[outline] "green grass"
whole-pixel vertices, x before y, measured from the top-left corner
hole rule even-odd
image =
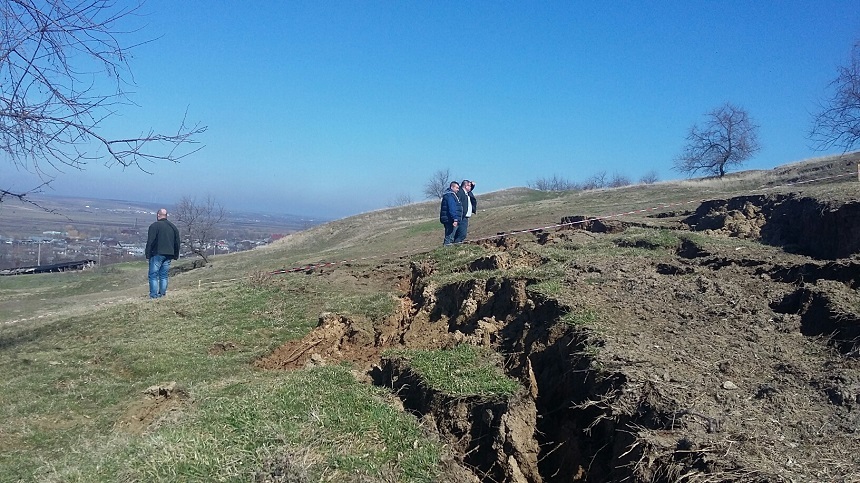
[[[435,468],[440,456],[440,447],[425,438],[413,418],[397,410],[386,400],[388,396],[376,388],[357,382],[347,369],[335,366],[288,373],[254,373],[250,371],[217,385],[203,385],[190,391],[194,402],[174,421],[167,420],[151,431],[141,435],[100,432],[83,440],[71,435],[54,442],[59,463],[48,467],[35,462],[31,467],[8,478],[26,480],[32,474],[40,481],[199,481],[253,481],[256,474],[285,470],[306,479],[293,481],[318,481],[325,475],[353,479],[363,475],[374,479],[393,478],[397,481],[431,482],[435,480]],[[285,455],[301,456],[295,460],[284,460]]]
[[[639,247],[654,250],[676,250],[681,244],[681,239],[675,231],[663,229],[662,230],[648,229],[630,229],[622,236],[618,237],[617,242],[620,246],[629,247]]]
[[[118,451],[109,451],[88,467],[105,468],[93,476],[104,481],[114,481],[131,476],[144,481],[252,481],[256,473],[263,473],[275,463],[291,463],[291,472],[306,475],[307,481],[318,481],[324,474],[362,475],[378,478],[391,474],[404,481],[434,481],[433,469],[439,458],[439,448],[422,437],[420,429],[410,417],[397,411],[385,399],[386,395],[373,387],[358,383],[345,367],[325,367],[285,374],[248,374],[247,378],[222,386],[198,391],[194,397],[200,401],[193,414],[180,425],[164,425],[153,433],[133,438],[128,445],[121,445]],[[283,461],[284,454],[302,455],[301,461]]]
[[[385,293],[361,294],[352,294],[336,293],[327,298],[325,307],[326,311],[336,312],[344,314],[351,314],[363,316],[371,320],[381,320],[385,317],[393,314],[397,301],[392,295]]]
[[[491,351],[467,345],[459,345],[452,349],[438,350],[419,350],[391,351],[391,355],[405,357],[410,361],[413,368],[429,386],[452,396],[469,396],[504,397],[515,394],[520,387],[518,382],[506,376]]]
[[[428,221],[422,222],[411,225],[407,228],[407,235],[421,235],[425,236],[429,234],[438,234],[438,238],[440,245],[442,240],[442,224],[437,220],[432,220]]]
[[[467,244],[456,245],[444,246],[435,249],[427,254],[422,254],[419,258],[430,260],[434,262],[439,272],[443,272],[462,271],[464,266],[488,252],[482,247],[477,245]]]
[[[316,325],[317,308],[332,304],[327,298],[336,288],[298,278],[299,283],[257,288],[240,282],[216,289],[173,293],[159,301],[143,300],[112,306],[87,315],[0,327],[0,363],[7,375],[0,384],[0,466],[7,481],[64,481],[250,481],[284,454],[302,454],[307,467],[293,468],[314,481],[324,475],[338,474],[401,481],[433,481],[441,449],[422,435],[415,419],[394,409],[380,390],[357,382],[345,366],[287,373],[253,370],[249,362],[267,353],[284,340],[300,337]],[[126,434],[116,428],[131,407],[144,400],[143,389],[174,381],[186,389],[189,399],[143,434]],[[344,297],[333,304],[373,317],[384,316],[394,305],[386,293]],[[231,342],[236,349],[216,356],[208,352],[217,342]]]
[[[485,271],[473,272],[468,269],[469,264],[488,253],[487,249],[478,245],[466,244],[441,246],[428,252],[410,257],[415,262],[431,262],[435,268],[429,279],[440,285],[448,284],[478,278],[485,278],[492,275],[492,271]]]
[[[140,287],[140,293],[144,294],[146,271],[145,265],[141,262],[129,262],[93,270],[32,275],[0,276],[0,320],[14,319],[27,316],[38,310],[50,310],[66,305],[69,298],[83,297],[90,300],[102,293],[114,293],[136,287]]]
[[[529,286],[529,290],[551,297],[557,296],[562,293],[563,285],[562,280],[553,279],[545,280]]]
[[[573,311],[566,314],[561,317],[561,322],[575,327],[588,326],[592,326],[599,319],[599,315],[597,311],[593,309],[581,309],[583,310]]]

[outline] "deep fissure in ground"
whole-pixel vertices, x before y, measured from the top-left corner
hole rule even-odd
[[[512,278],[475,279],[437,287],[428,281],[434,269],[432,262],[413,263],[409,289],[398,315],[376,326],[373,335],[357,328],[347,316],[324,313],[317,330],[301,342],[288,344],[256,364],[261,367],[300,367],[339,358],[375,363],[369,374],[375,383],[391,388],[406,407],[449,443],[478,481],[588,481],[674,481],[687,475],[722,475],[730,480],[780,481],[779,470],[750,467],[741,454],[730,458],[731,445],[720,458],[726,423],[736,420],[731,408],[718,412],[713,403],[692,405],[676,389],[690,384],[670,374],[648,374],[656,369],[649,361],[632,359],[618,351],[611,360],[597,357],[609,340],[576,319],[583,306],[567,306],[528,289],[533,280]],[[672,297],[693,307],[711,297],[719,302],[701,306],[710,324],[742,314],[744,338],[762,343],[761,334],[797,333],[836,348],[843,359],[827,362],[835,366],[858,355],[860,333],[855,300],[850,296],[860,283],[860,264],[854,260],[838,260],[843,254],[857,252],[860,236],[853,228],[836,230],[840,238],[832,243],[813,246],[802,243],[811,229],[856,215],[857,204],[823,207],[815,200],[776,196],[738,198],[704,204],[693,215],[684,214],[675,228],[761,240],[815,257],[797,264],[755,254],[721,253],[683,237],[672,258],[643,263],[627,278],[616,275],[631,268],[598,262],[574,266],[570,270],[613,281],[618,279],[633,292],[644,282],[670,287],[680,285]],[[464,343],[489,347],[501,354],[506,374],[522,383],[523,391],[511,398],[454,397],[430,388],[403,358],[379,356],[389,347],[442,348]],[[752,389],[748,399],[763,406],[784,402],[789,384],[808,384],[834,408],[833,424],[850,428],[860,408],[860,380],[852,371],[839,369],[837,376],[818,374],[811,378],[789,362],[771,363],[772,376]],[[772,283],[771,298],[759,306],[746,307],[721,279],[727,276]],[[489,243],[493,253],[470,264],[471,271],[509,268],[518,255],[518,240],[506,236]],[[716,363],[713,372],[727,380],[713,396],[717,405],[730,403],[738,363],[727,359]],[[693,309],[664,310],[670,335],[700,322],[703,316]],[[550,244],[577,236],[574,230],[538,233],[524,243]],[[624,230],[624,223],[587,222],[578,229],[614,235]],[[632,307],[621,307],[629,317],[652,321],[655,315]],[[617,245],[657,250],[646,242],[618,239]],[[804,214],[800,223],[784,219],[788,212]],[[690,356],[684,349],[675,358]]]

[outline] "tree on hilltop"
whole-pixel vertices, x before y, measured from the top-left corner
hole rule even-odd
[[[652,169],[640,177],[639,183],[644,184],[653,184],[657,182],[659,178],[657,171]]]
[[[741,165],[761,149],[758,139],[758,126],[753,122],[745,109],[727,103],[706,115],[706,120],[702,126],[694,124],[686,137],[687,143],[681,155],[677,157],[674,163],[674,170],[690,175],[700,172],[710,175],[716,175],[722,178],[730,167]]]
[[[60,0],[0,0],[0,16],[3,28],[0,36],[0,152],[16,169],[37,175],[40,184],[30,190],[22,191],[0,186],[0,202],[9,197],[28,202],[26,195],[39,191],[67,168],[82,170],[89,162],[100,161],[109,166],[136,167],[148,173],[148,164],[163,161],[175,162],[197,150],[195,137],[207,129],[198,125],[188,126],[183,118],[175,132],[165,134],[149,129],[127,136],[115,137],[101,124],[125,106],[133,105],[123,88],[132,78],[128,62],[131,47],[120,40],[134,29],[124,24],[136,14],[141,4],[131,6],[108,0],[90,0],[83,2],[67,2]],[[110,79],[109,86],[101,85],[100,74]]]
[[[393,200],[388,203],[388,207],[399,207],[408,205],[413,203],[412,197],[407,193],[399,193],[394,196]]]
[[[625,175],[615,172],[617,173],[613,173],[612,177],[607,184],[608,187],[614,188],[618,188],[628,186],[632,184],[630,178]]]
[[[562,176],[555,174],[550,178],[544,177],[527,183],[527,186],[533,189],[541,191],[550,191],[554,192],[580,190],[580,187],[576,183]]]
[[[607,173],[604,169],[596,173],[587,179],[582,185],[582,189],[587,191],[592,190],[601,189],[607,187]]]
[[[831,98],[822,103],[821,112],[815,116],[809,136],[815,144],[817,149],[822,150],[834,147],[841,147],[845,153],[860,145],[860,41],[854,45],[847,65],[838,68],[838,75],[828,86],[834,90]]]
[[[450,169],[445,169],[437,170],[426,183],[424,187],[423,193],[427,199],[441,198],[450,185]]]

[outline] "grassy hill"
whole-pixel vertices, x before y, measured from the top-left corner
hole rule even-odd
[[[148,300],[144,262],[108,266],[92,272],[0,277],[0,365],[5,368],[0,395],[0,476],[1,481],[551,481],[857,481],[860,443],[855,434],[860,397],[857,345],[860,296],[857,154],[733,174],[723,179],[703,179],[584,192],[547,193],[521,188],[477,195],[480,208],[470,224],[469,244],[443,248],[436,201],[361,214],[304,230],[260,249],[216,257],[207,267],[190,269],[191,261],[178,260],[166,299]]]

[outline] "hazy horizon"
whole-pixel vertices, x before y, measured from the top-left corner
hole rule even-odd
[[[806,137],[814,114],[858,38],[860,11],[852,1],[752,3],[748,2],[462,2],[444,1],[428,3],[274,2],[251,6],[149,0],[138,17],[131,17],[120,40],[133,45],[127,88],[135,105],[117,106],[117,114],[99,123],[108,136],[175,130],[187,111],[187,122],[209,126],[199,140],[205,148],[180,162],[146,165],[152,175],[137,169],[107,169],[95,161],[82,172],[57,173],[46,195],[126,200],[172,206],[183,196],[213,196],[225,209],[333,219],[385,208],[404,196],[423,202],[423,186],[438,169],[450,169],[452,180],[474,179],[477,194],[519,186],[554,175],[580,182],[599,172],[624,175],[634,181],[652,170],[663,180],[683,178],[671,169],[690,127],[727,101],[744,108],[759,127],[762,149],[740,169],[764,169],[833,153],[815,151]],[[2,188],[25,192],[42,184],[40,178],[12,166],[4,176]],[[105,79],[94,76],[94,89],[110,88]]]

